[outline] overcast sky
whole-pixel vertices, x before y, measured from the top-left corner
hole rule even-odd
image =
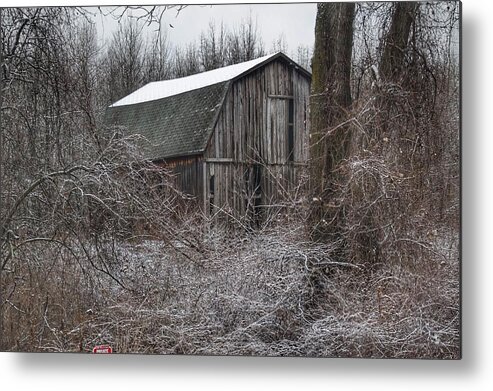
[[[273,41],[278,39],[282,33],[288,45],[288,54],[294,53],[299,45],[312,47],[314,42],[314,32],[316,12],[316,3],[291,3],[289,4],[240,4],[218,5],[190,5],[181,10],[179,14],[174,10],[167,10],[163,18],[163,25],[167,26],[168,36],[172,44],[182,46],[190,42],[199,41],[200,33],[208,28],[209,21],[214,20],[218,25],[222,20],[225,26],[232,28],[248,18],[251,13],[253,19],[257,21],[258,28],[267,52],[271,50]],[[98,32],[101,38],[110,36],[116,27],[116,23],[107,18],[98,17]],[[168,27],[170,23],[174,28]]]

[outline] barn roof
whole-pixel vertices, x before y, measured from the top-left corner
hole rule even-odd
[[[127,96],[114,103],[111,107],[135,104],[159,99],[176,95],[208,86],[233,79],[243,73],[275,56],[277,54],[273,54],[262,57],[253,60],[200,73],[185,77],[169,80],[151,82]]]
[[[146,157],[152,160],[200,153],[204,151],[218,113],[231,81],[236,79],[260,67],[280,56],[292,63],[288,57],[279,52],[250,61],[182,78],[150,83],[114,103],[107,109],[105,123],[124,126],[130,133],[142,135],[146,141],[143,145]],[[306,70],[299,68],[304,74],[310,75]]]
[[[190,155],[202,152],[204,149],[212,129],[215,116],[220,109],[223,97],[227,89],[228,82],[222,82],[174,96],[130,105],[111,107],[106,111],[106,123],[125,126],[133,134],[140,134],[146,139],[142,141],[145,157],[152,160],[182,155]]]

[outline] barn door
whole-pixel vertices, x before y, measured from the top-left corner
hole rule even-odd
[[[274,164],[282,164],[293,160],[294,146],[294,108],[293,97],[289,96],[275,97],[270,96],[268,100],[267,111],[267,126],[264,145],[266,150],[264,155],[269,163]]]
[[[258,227],[262,219],[262,196],[263,192],[262,181],[263,168],[262,164],[257,163],[246,166],[244,173],[245,186],[247,191],[246,198],[247,209],[252,225]]]

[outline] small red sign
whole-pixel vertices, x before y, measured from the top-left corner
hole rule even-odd
[[[111,346],[107,345],[98,345],[93,348],[93,353],[107,354],[111,354],[112,353],[112,349]]]

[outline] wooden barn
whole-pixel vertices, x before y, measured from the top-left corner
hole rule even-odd
[[[195,197],[206,214],[239,217],[247,216],[260,218],[265,210],[278,204],[296,189],[308,158],[310,73],[282,53],[277,53],[250,61],[178,79],[150,83],[113,104],[107,109],[107,123],[122,126],[129,133],[142,135],[146,141],[142,142],[146,158],[171,169],[175,173],[178,187],[183,191]]]

